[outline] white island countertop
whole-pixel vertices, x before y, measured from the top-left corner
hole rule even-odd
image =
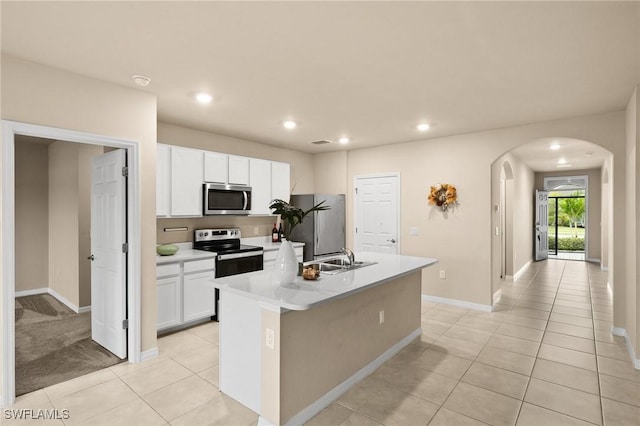
[[[211,280],[213,285],[222,291],[234,293],[264,303],[287,310],[306,310],[318,305],[362,291],[437,263],[438,259],[376,253],[356,253],[356,261],[372,261],[378,263],[375,264],[335,274],[321,274],[317,281],[305,280],[299,275],[292,284],[282,285],[275,282],[272,270],[265,270]]]

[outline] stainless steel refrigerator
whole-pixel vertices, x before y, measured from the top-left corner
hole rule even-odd
[[[346,242],[345,235],[345,194],[303,194],[299,195],[291,195],[290,203],[306,211],[326,199],[326,205],[330,206],[330,210],[316,211],[304,218],[303,222],[295,227],[291,236],[292,241],[304,242],[304,261],[308,261],[334,254],[340,253],[341,249],[345,247]]]

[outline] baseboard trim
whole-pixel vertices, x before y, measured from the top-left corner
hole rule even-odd
[[[159,356],[159,352],[158,348],[153,348],[148,350],[141,352],[141,356],[140,358],[141,362],[155,358]]]
[[[518,280],[521,276],[531,264],[534,261],[531,259],[527,262],[514,274],[513,279],[514,281]]]
[[[45,287],[42,288],[18,291],[15,292],[15,296],[16,298],[21,297],[28,296],[32,295],[45,294],[49,293],[49,289]]]
[[[611,333],[616,336],[623,337],[625,341],[627,348],[629,354],[634,368],[640,370],[640,359],[636,357],[635,351],[633,347],[632,343],[626,331],[626,329],[618,327],[612,327]]]
[[[58,301],[77,314],[81,314],[85,312],[91,312],[91,306],[84,306],[80,308],[74,303],[72,303],[65,297],[53,289],[48,287],[43,287],[41,288],[35,288],[30,290],[16,291],[15,297],[33,296],[37,294],[47,294],[54,298]]]
[[[495,292],[494,293],[492,298],[493,304],[498,303],[502,295],[502,288],[500,288]]]
[[[71,302],[54,290],[47,287],[42,287],[44,288],[33,289],[15,292],[15,298],[20,297],[33,295],[46,294],[50,295],[66,306],[72,310],[76,313],[83,313],[92,311],[90,306],[79,307]]]
[[[286,425],[291,426],[304,424],[350,389],[353,386],[363,380],[384,363],[390,359],[422,334],[422,329],[418,328],[404,338],[399,341],[374,360],[328,392],[287,421]],[[258,421],[258,425],[265,426],[273,424],[270,421],[260,416]]]
[[[444,298],[440,297],[422,294],[422,301],[427,301],[446,304],[455,306],[467,309],[470,309],[485,312],[492,312],[492,305],[485,305],[453,299]]]
[[[48,293],[62,303],[68,307],[76,313],[79,313],[79,307],[71,302],[54,290],[50,288],[48,288]]]
[[[601,261],[601,259],[597,258],[587,258],[586,261],[590,263],[598,263],[598,265]]]

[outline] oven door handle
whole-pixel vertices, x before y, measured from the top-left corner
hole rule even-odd
[[[239,253],[226,254],[218,255],[217,258],[219,260],[226,260],[242,258],[260,256],[264,255],[262,250],[259,251],[254,251]]]

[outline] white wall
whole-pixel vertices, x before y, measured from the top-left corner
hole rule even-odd
[[[625,116],[624,112],[606,114],[561,120],[503,129],[351,151],[347,155],[347,189],[348,244],[353,246],[353,183],[353,176],[385,172],[401,172],[401,253],[440,258],[439,268],[431,268],[423,273],[423,292],[435,296],[454,299],[489,306],[492,302],[493,261],[495,250],[491,249],[496,237],[492,234],[493,220],[492,206],[496,201],[497,193],[492,186],[492,164],[503,155],[518,146],[545,137],[571,137],[593,142],[614,153],[615,174],[613,178],[615,185],[614,199],[617,205],[624,205],[625,183]],[[441,182],[457,185],[460,207],[446,217],[430,208],[426,199],[429,186]],[[624,219],[616,222],[615,244],[612,248],[612,257],[624,253]],[[517,253],[514,268],[525,263],[529,257],[532,243],[523,238],[521,247],[515,249]],[[531,192],[533,176],[525,170],[521,178],[522,186],[514,190],[524,197],[533,197]],[[411,226],[419,227],[420,237],[408,236]],[[439,280],[437,269],[447,270],[447,280]],[[522,227],[521,236],[532,239]],[[518,205],[525,206],[527,202],[521,201]],[[525,212],[520,210],[514,216]]]
[[[500,179],[506,179],[506,213],[507,221],[505,229],[507,242],[507,249],[505,254],[507,262],[507,275],[511,277],[515,275],[533,259],[534,249],[533,233],[535,192],[534,172],[518,158],[510,153],[506,153],[491,165],[491,185],[492,199],[491,203],[492,263],[492,295],[500,288],[503,282],[500,277],[501,273],[500,250],[500,235],[496,235],[495,229],[500,227],[500,210],[496,210],[495,206],[500,204]],[[502,170],[506,168],[509,172],[507,177]]]
[[[639,159],[640,133],[638,129],[640,121],[640,102],[637,87],[630,99],[626,112],[627,123],[626,132],[626,174],[627,178],[626,197],[627,201],[626,208],[626,228],[627,236],[625,248],[626,264],[626,285],[624,291],[624,300],[619,302],[624,304],[625,310],[624,327],[636,354],[636,358],[640,359],[640,337],[637,332],[640,328],[640,319],[638,315],[638,303],[640,303],[640,295],[637,264],[640,259],[640,241],[637,232],[640,227],[640,197],[637,192],[640,187]],[[614,302],[614,308],[619,307]],[[618,292],[617,285],[614,291]],[[616,301],[620,300],[617,296]]]
[[[16,291],[25,291],[48,287],[48,235],[49,231],[48,214],[48,146],[44,144],[31,143],[21,140],[15,144],[15,158],[16,162],[15,175],[15,247],[16,277]]]
[[[78,229],[78,169],[77,165],[78,151],[77,144],[56,141],[49,146],[49,213],[48,217],[49,225],[49,287],[74,305],[79,307],[78,286],[79,288]]]
[[[90,78],[2,54],[1,83],[2,92],[0,113],[2,119],[67,129],[113,137],[138,142],[140,150],[140,161],[138,165],[140,172],[141,202],[141,298],[142,302],[141,323],[141,347],[143,351],[156,347],[156,322],[155,245],[156,235],[155,218],[156,98],[152,94]],[[0,282],[0,289],[13,283]]]

